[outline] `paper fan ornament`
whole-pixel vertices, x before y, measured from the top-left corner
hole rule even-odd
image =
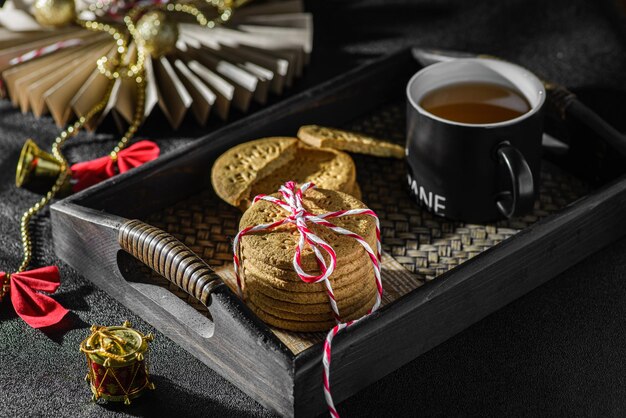
[[[304,12],[301,0],[205,1],[163,1],[157,0],[134,2],[98,0],[91,2],[67,0],[8,0],[0,12],[0,71],[3,82],[3,91],[22,112],[32,111],[37,117],[49,113],[59,127],[86,114],[108,93],[111,78],[115,78],[106,106],[99,116],[86,125],[92,129],[110,112],[119,123],[134,121],[138,101],[132,70],[134,65],[141,65],[141,73],[145,80],[145,100],[143,119],[149,118],[158,106],[174,129],[178,128],[189,111],[200,124],[205,124],[211,115],[226,119],[232,107],[245,113],[252,102],[265,103],[270,94],[280,95],[302,72],[312,48],[312,17]],[[126,73],[117,77],[117,67],[125,69]],[[120,46],[126,49],[124,54],[119,53]]]

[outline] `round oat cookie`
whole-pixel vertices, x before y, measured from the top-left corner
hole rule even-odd
[[[312,318],[323,316],[323,320],[335,318],[331,307],[329,301],[324,304],[319,304],[319,307],[315,306],[312,310],[309,305],[288,304],[286,305],[278,303],[275,300],[260,293],[255,293],[250,301],[268,313],[283,319],[290,319],[302,321],[317,320]],[[376,292],[368,295],[364,295],[359,301],[350,306],[343,306],[343,303],[339,306],[341,317],[346,317],[357,311],[361,310],[363,306],[372,307],[376,298]]]
[[[286,281],[301,282],[302,280],[295,271],[292,264],[287,268],[279,268],[269,264],[262,260],[260,260],[241,254],[242,258],[242,266],[249,267],[256,272],[262,272],[275,278]],[[348,257],[337,261],[336,267],[333,273],[332,277],[341,276],[345,276],[364,267],[364,261],[362,257]],[[309,274],[320,275],[320,268],[317,266],[311,269],[305,269]]]
[[[279,288],[275,286],[275,282],[269,282],[252,274],[248,273],[244,278],[245,286],[252,291],[259,291],[275,299],[296,303],[307,304],[322,303],[328,300],[328,296],[326,292],[323,283],[321,289],[314,284],[303,283],[303,287],[309,287],[312,291],[292,291]],[[373,269],[368,274],[357,278],[345,286],[337,288],[333,287],[333,292],[337,300],[343,300],[350,299],[376,288]]]
[[[248,302],[247,306],[251,309],[253,313],[269,326],[282,329],[289,331],[302,332],[313,332],[326,331],[332,328],[337,323],[333,320],[323,321],[311,321],[307,322],[303,321],[295,321],[286,319],[282,319],[266,312],[258,307],[253,302]]]
[[[299,237],[299,233],[293,224],[286,224],[274,229],[248,234],[241,237],[240,246],[241,258],[250,258],[281,269],[293,269],[293,258]],[[364,204],[355,198],[345,193],[331,190],[314,188],[307,191],[303,198],[303,207],[312,214],[320,214],[342,210],[366,208]],[[338,260],[361,259],[368,256],[361,244],[353,238],[339,234],[325,227],[308,222],[307,225],[312,232],[325,241],[335,250]],[[255,225],[270,223],[285,218],[288,214],[285,209],[268,201],[260,200],[248,209],[242,216],[239,226],[239,230]],[[352,215],[328,220],[332,223],[359,235],[376,251],[376,224],[374,218],[368,215]],[[306,271],[314,271],[318,266],[315,254],[307,244],[301,253],[301,266]],[[325,254],[325,258],[328,263],[330,258]],[[277,193],[271,196],[280,197]]]
[[[296,313],[289,311],[277,309],[274,306],[267,304],[265,300],[261,298],[257,298],[251,302],[258,308],[271,315],[281,319],[303,322],[334,321],[334,315],[330,309],[324,313]],[[376,295],[373,295],[364,303],[359,304],[347,309],[340,311],[342,317],[349,318],[354,314],[363,311],[365,307],[369,308],[365,312],[374,305],[376,299]]]
[[[325,321],[300,321],[281,318],[271,314],[256,306],[253,302],[249,302],[248,305],[253,312],[262,320],[269,325],[279,328],[291,331],[306,332],[311,332],[326,331],[332,328],[336,323],[334,319]],[[372,306],[365,306],[353,313],[341,318],[344,322],[360,318],[366,314]]]
[[[261,303],[257,300],[250,303],[267,313],[282,319],[292,320],[304,322],[315,322],[328,321],[333,319],[333,315],[329,313],[313,314],[298,314],[290,312],[286,312],[280,311],[276,312]]]
[[[218,196],[228,203],[234,206],[239,206],[242,200],[250,197],[252,184],[268,175],[294,158],[299,142],[296,138],[286,137],[270,137],[247,142],[236,146],[223,153],[214,163],[211,174],[211,181],[214,189]]]
[[[290,311],[278,309],[270,304],[267,304],[265,300],[261,298],[255,298],[252,302],[256,306],[268,313],[279,318],[284,319],[300,321],[304,322],[334,320],[334,315],[331,309],[330,309],[323,313],[295,313]],[[342,316],[348,318],[355,313],[363,310],[364,306],[371,308],[374,304],[376,299],[376,295],[372,295],[365,303],[361,303],[350,308],[340,311]]]
[[[295,157],[263,178],[253,183],[250,196],[275,193],[287,181],[294,181],[299,184],[303,184],[307,182],[312,182],[321,188],[341,191],[349,194],[353,193],[356,181],[356,169],[352,158],[347,154],[341,151],[330,149],[320,149],[301,145],[296,150]]]
[[[278,280],[282,282],[291,282],[299,284],[305,283],[294,270],[293,266],[289,269],[281,269],[251,258],[242,257],[242,268],[244,276],[247,270],[259,277],[267,277]],[[372,264],[368,256],[365,260],[363,256],[345,260],[338,260],[336,267],[330,278],[332,285],[337,284],[340,286],[351,282],[355,276],[363,273]],[[321,275],[319,267],[306,272],[312,275]]]
[[[268,306],[273,306],[278,310],[282,310],[297,313],[319,313],[330,312],[331,309],[328,294],[319,294],[326,297],[326,300],[321,297],[315,302],[303,303],[295,301],[279,299],[267,294],[264,290],[259,288],[256,283],[247,283],[244,292],[246,300],[264,300]],[[376,294],[376,288],[365,288],[362,292],[342,298],[336,297],[337,305],[341,312],[348,311],[355,306],[359,306],[366,302],[372,296]]]
[[[251,264],[244,264],[243,272],[242,276],[244,281],[249,275],[263,282],[276,289],[291,292],[301,292],[305,293],[318,292],[323,292],[326,288],[323,283],[308,283],[301,280],[283,280],[261,271],[257,270],[255,266]],[[358,281],[362,281],[364,277],[374,277],[373,267],[370,261],[369,265],[366,263],[362,263],[360,268],[345,275],[338,275],[334,273],[330,278],[331,286],[335,289],[340,289],[349,286]]]

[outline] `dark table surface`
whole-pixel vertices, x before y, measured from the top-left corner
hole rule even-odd
[[[622,416],[626,415],[626,361],[622,361],[626,339],[626,239],[622,239],[451,339],[339,405],[339,411],[347,416]],[[268,411],[54,257],[47,212],[34,221],[35,265],[59,264],[63,285],[54,297],[73,311],[56,330],[38,331],[23,324],[6,301],[0,305],[0,416],[272,416]],[[624,87],[626,83],[626,50],[623,21],[610,0],[599,1],[577,0],[532,1],[390,0],[339,1],[313,0],[306,5],[315,15],[315,43],[312,63],[295,90],[306,88],[369,59],[411,45],[458,49],[495,54],[515,61],[576,90],[593,108],[624,130]],[[78,351],[79,342],[87,336],[89,324],[118,324],[128,318],[139,330],[155,332],[156,340],[152,345],[152,368],[158,390],[125,407],[117,405],[100,406],[90,402],[90,392],[83,378],[86,372],[84,357]],[[38,196],[13,186],[16,158],[26,137],[48,146],[58,132],[50,118],[35,119],[31,114],[22,115],[3,100],[0,106],[0,270],[16,269],[21,253],[18,230],[18,217]],[[115,134],[104,132],[94,136],[82,135],[66,148],[72,162],[100,156],[115,143]],[[140,134],[158,141],[165,153],[204,134],[204,130],[191,126],[174,133],[147,127]]]

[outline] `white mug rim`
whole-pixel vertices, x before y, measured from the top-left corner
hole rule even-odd
[[[530,117],[538,112],[542,107],[546,98],[545,89],[540,79],[530,71],[518,65],[509,62],[487,58],[460,58],[440,62],[427,66],[423,68],[413,75],[407,84],[406,91],[407,98],[415,110],[427,117],[434,120],[451,125],[469,127],[495,128],[512,125],[520,122]],[[460,62],[474,62],[478,63],[493,62],[499,65],[505,65],[531,79],[540,88],[539,93],[539,101],[527,112],[515,118],[503,121],[492,123],[485,123],[481,124],[460,122],[447,119],[440,117],[429,112],[418,104],[411,93],[411,89],[417,78],[427,72],[436,71],[439,67],[458,64]],[[514,85],[519,88],[515,83],[511,83]]]

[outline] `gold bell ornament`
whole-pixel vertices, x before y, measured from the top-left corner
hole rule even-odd
[[[17,187],[21,187],[34,192],[42,194],[46,193],[56,181],[64,168],[60,162],[51,154],[42,150],[32,139],[28,139],[23,146],[18,162],[15,182]],[[57,194],[59,196],[65,196],[71,193],[70,175]]]
[[[52,27],[64,27],[76,20],[76,9],[74,0],[37,0],[33,6],[32,12],[37,22],[43,26]]]

